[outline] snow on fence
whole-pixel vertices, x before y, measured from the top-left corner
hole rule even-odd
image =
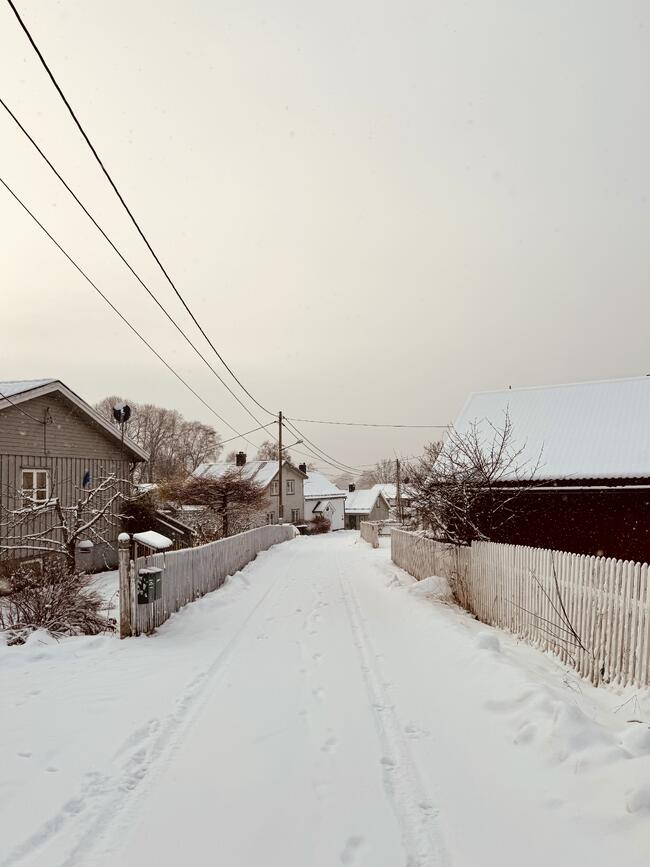
[[[371,544],[373,548],[379,548],[379,526],[376,522],[362,521],[360,524],[360,534],[362,539]]]
[[[138,557],[131,565],[130,585],[131,589],[130,608],[130,635],[137,635],[150,632],[165,621],[183,606],[220,587],[228,576],[234,574],[255,558],[259,552],[294,537],[295,531],[293,525],[267,525],[197,547]],[[138,602],[139,595],[138,580],[140,569],[162,568],[159,596],[150,602]]]
[[[550,650],[596,685],[602,682],[650,686],[650,596],[648,564],[513,545],[474,541],[471,547],[458,547],[423,538],[417,534],[393,530],[391,547],[393,561],[419,580],[432,575],[442,575],[448,579],[460,603],[483,622],[506,629],[545,650]]]

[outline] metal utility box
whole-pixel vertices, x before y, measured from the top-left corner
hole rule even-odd
[[[146,604],[151,603],[162,598],[162,568],[152,566],[141,568],[138,573],[138,604]]]

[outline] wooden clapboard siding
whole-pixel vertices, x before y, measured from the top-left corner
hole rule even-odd
[[[114,474],[125,491],[131,474],[133,454],[128,448],[123,450],[120,441],[62,393],[54,391],[22,402],[16,406],[5,406],[0,413],[0,503],[4,509],[19,508],[22,504],[20,493],[22,469],[48,469],[50,474],[50,493],[65,506],[74,505],[82,495],[82,482],[86,472],[90,472],[93,487],[103,478]],[[42,532],[52,525],[53,515],[41,514],[26,527],[18,528],[9,539],[0,527],[0,543],[18,545],[27,533]],[[105,521],[96,527],[109,542],[109,550],[114,546],[119,528]],[[93,566],[103,563],[108,556],[111,565],[116,565],[116,555],[97,546],[93,559]],[[3,559],[10,560],[43,555],[22,547],[17,551],[5,552]],[[109,491],[96,501],[100,507],[110,496]],[[117,503],[112,512],[113,520],[119,507]]]
[[[419,580],[434,574],[448,578],[460,603],[483,622],[508,630],[544,650],[550,650],[595,684],[603,682],[644,687],[650,685],[650,606],[649,565],[637,562],[499,543],[475,542],[469,547],[454,547],[401,530],[393,530],[391,536],[392,560]]]
[[[41,455],[48,454],[64,457],[82,456],[92,458],[119,460],[121,456],[121,447],[119,442],[61,394],[51,393],[22,403],[18,406],[8,406],[0,411],[0,454]],[[51,422],[46,425],[41,423],[48,412]]]

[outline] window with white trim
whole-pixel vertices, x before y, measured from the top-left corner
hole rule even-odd
[[[288,495],[291,495],[295,493],[295,481],[292,479],[288,479],[286,483],[286,491]]]
[[[27,506],[47,502],[50,496],[50,479],[49,470],[34,468],[32,469],[21,469],[21,491],[23,499],[23,506]]]
[[[300,521],[300,510],[298,509],[292,509],[291,512],[291,521],[292,523],[296,523]]]
[[[279,482],[274,480],[271,484],[271,495],[279,495]]]
[[[273,524],[274,522],[274,513],[270,512],[272,513],[267,513],[266,517],[267,521],[267,524]]]

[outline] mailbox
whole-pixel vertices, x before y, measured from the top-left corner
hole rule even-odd
[[[146,604],[151,603],[162,598],[162,569],[159,567],[142,567],[138,573],[138,604]]]

